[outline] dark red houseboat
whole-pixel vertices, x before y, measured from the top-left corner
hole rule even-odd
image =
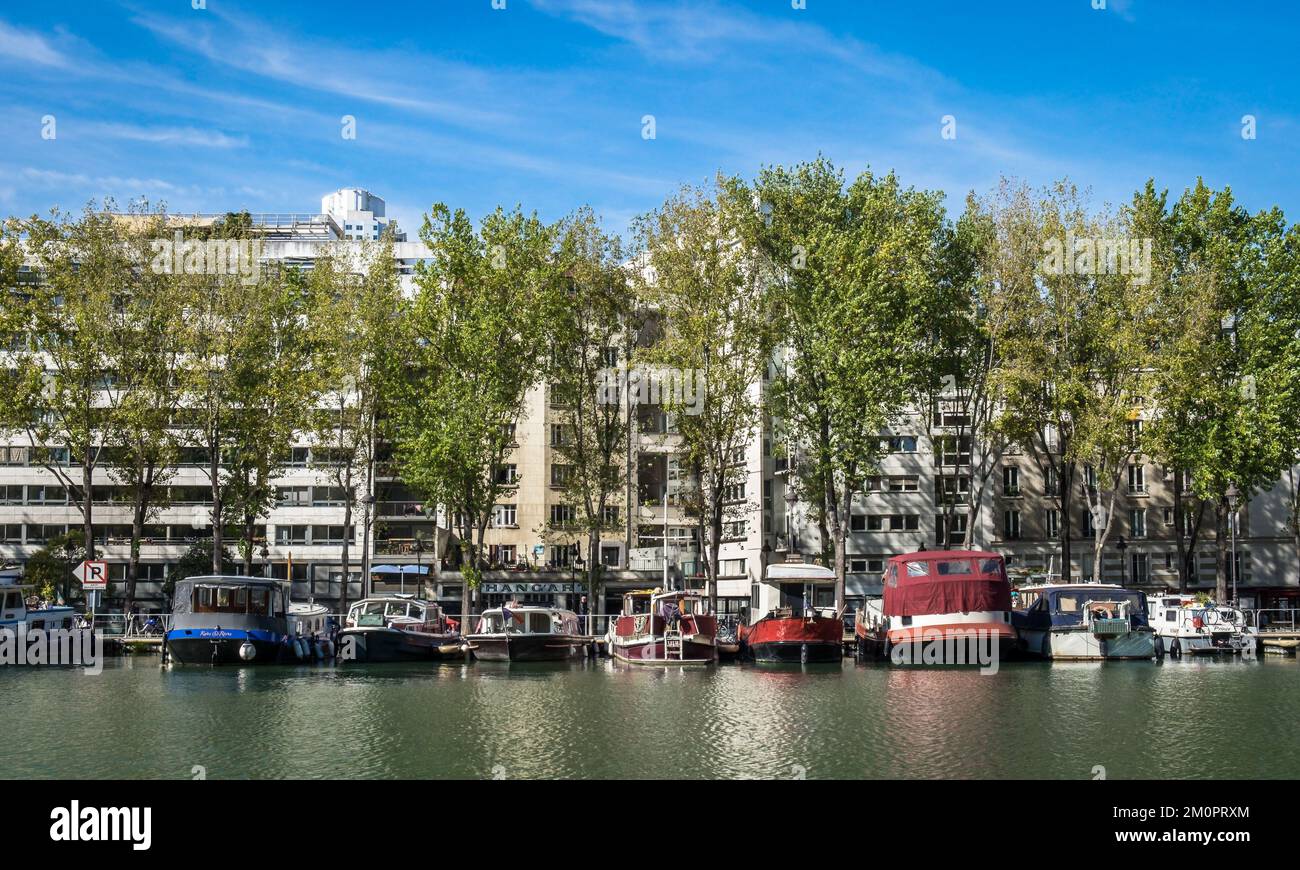
[[[758,662],[787,663],[841,662],[843,657],[844,627],[834,599],[835,574],[827,568],[807,563],[789,561],[768,566],[763,582],[756,590],[755,606],[743,613],[738,633],[742,656]]]

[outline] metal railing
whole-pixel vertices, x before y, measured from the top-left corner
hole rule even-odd
[[[1251,609],[1244,611],[1247,625],[1261,631],[1296,631],[1300,623],[1300,609],[1292,608]]]

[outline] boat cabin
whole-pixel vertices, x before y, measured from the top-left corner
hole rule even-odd
[[[435,603],[400,595],[366,599],[350,606],[345,622],[345,627],[390,627],[420,630],[441,631],[445,628],[445,621],[441,608]]]
[[[707,616],[709,612],[709,602],[705,593],[695,590],[671,590],[666,592],[658,589],[628,591],[624,594],[622,610],[616,623],[618,634],[627,636],[654,635],[663,634],[667,626],[674,622],[698,616]]]
[[[1147,600],[1144,592],[1126,589],[1118,585],[1087,583],[1083,584],[1049,584],[1023,587],[1017,590],[1019,605],[1016,612],[1022,625],[1033,627],[1081,625],[1098,619],[1134,621],[1138,624],[1147,624]]]
[[[77,618],[74,609],[68,606],[39,604],[34,600],[29,602],[25,596],[33,587],[20,585],[15,575],[0,575],[0,627],[14,628],[20,623],[26,623],[27,630],[44,629],[74,629]]]
[[[207,576],[188,578],[178,581],[172,599],[173,629],[189,629],[219,626],[226,628],[253,628],[286,631],[289,608],[287,584],[279,580],[233,576]]]
[[[768,565],[762,582],[753,586],[747,621],[752,622],[767,615],[803,617],[816,615],[834,617],[837,611],[835,574],[831,569],[815,564],[799,562],[786,562]]]
[[[1007,619],[1011,608],[1010,588],[1003,557],[993,551],[922,551],[894,556],[889,559],[883,578],[883,615],[901,618],[906,626],[914,616],[981,612],[1002,612]]]
[[[571,611],[551,608],[520,606],[505,606],[484,611],[480,616],[476,634],[540,634],[581,635],[578,615]]]

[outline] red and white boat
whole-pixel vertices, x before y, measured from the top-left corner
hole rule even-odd
[[[616,658],[629,663],[647,665],[700,665],[713,663],[718,657],[716,642],[717,618],[708,613],[708,599],[698,591],[679,591],[641,590],[626,593],[622,610],[607,638],[609,653]]]
[[[1003,557],[993,552],[971,551],[923,551],[895,556],[888,561],[883,578],[883,598],[870,600],[856,612],[855,633],[859,655],[885,658],[904,651],[903,661],[921,663],[975,663],[965,657],[972,641],[1007,657],[1015,651],[1017,635],[1011,621],[1011,595]],[[963,657],[961,662],[948,662],[954,652]]]
[[[791,663],[842,662],[844,646],[844,624],[834,600],[835,574],[827,568],[807,563],[789,561],[768,566],[763,583],[756,588],[755,607],[744,610],[738,633],[742,657],[765,663]]]

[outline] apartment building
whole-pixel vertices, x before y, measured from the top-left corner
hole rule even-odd
[[[1058,489],[1028,454],[1007,450],[991,458],[986,444],[972,443],[959,410],[943,405],[905,414],[881,434],[883,459],[853,502],[848,520],[846,593],[850,604],[878,593],[885,560],[898,553],[957,544],[969,526],[973,545],[1005,553],[1013,570],[1022,575],[1060,574],[1057,532],[1062,522],[1074,523],[1073,576],[1094,577],[1088,516],[1080,498],[1062,517]],[[490,606],[508,599],[576,607],[583,585],[585,542],[564,527],[574,519],[563,498],[564,462],[556,449],[563,418],[543,383],[528,392],[508,464],[500,472],[516,489],[498,504],[485,538],[488,560],[480,600]],[[617,613],[623,591],[668,583],[703,586],[702,534],[681,505],[690,477],[677,459],[680,443],[676,421],[663,405],[638,403],[624,408],[634,423],[626,445],[627,486],[610,504],[609,526],[598,547],[605,593],[592,610]],[[335,602],[342,593],[341,544],[350,544],[349,599],[362,595],[363,525],[359,506],[350,527],[344,527],[344,496],[313,467],[311,439],[303,435],[286,458],[276,505],[259,528],[255,572],[291,580],[294,598]],[[734,458],[738,481],[727,494],[728,513],[719,556],[721,610],[733,613],[750,600],[769,563],[786,559],[791,538],[804,559],[819,560],[824,550],[815,512],[791,483],[790,450],[774,444],[769,423]],[[447,517],[429,508],[381,455],[373,496],[372,565],[417,565],[422,572],[420,591],[458,613],[466,593]],[[411,243],[387,217],[382,198],[351,187],[325,196],[320,213],[252,215],[265,259],[310,267],[325,245],[361,244],[390,228],[404,292],[412,292],[415,266],[430,255],[422,243]],[[1177,585],[1172,477],[1164,467],[1136,459],[1126,472],[1100,577],[1150,588]],[[21,566],[50,539],[82,524],[57,476],[35,462],[23,436],[0,437],[0,567]],[[1299,597],[1288,478],[1253,497],[1241,512],[1238,549],[1242,598],[1263,606]],[[151,519],[142,548],[140,598],[151,607],[163,606],[162,585],[168,571],[195,541],[211,536],[208,483],[202,455],[187,453],[169,484],[172,505]],[[94,536],[113,580],[107,601],[120,600],[129,548],[129,511],[108,470],[100,468],[94,478]],[[1214,512],[1207,507],[1196,544],[1196,588],[1214,588]],[[966,506],[974,475],[988,463],[993,470],[974,517]],[[414,576],[379,574],[376,588],[416,591]],[[751,387],[761,405],[772,372]],[[173,218],[178,226],[218,219],[208,215]]]
[[[1134,457],[1122,471],[1100,567],[1094,561],[1095,518],[1090,511],[1081,487],[1096,487],[1096,472],[1088,466],[1078,469],[1068,515],[1061,508],[1061,486],[1048,464],[1038,462],[1032,452],[1010,448],[1001,455],[995,471],[992,548],[1006,555],[1012,571],[1023,576],[1054,577],[1062,574],[1059,538],[1063,523],[1070,523],[1072,539],[1071,576],[1078,579],[1120,583],[1149,590],[1178,588],[1179,565],[1174,471],[1143,456]],[[1248,607],[1291,606],[1299,596],[1295,540],[1290,528],[1288,482],[1295,469],[1272,486],[1243,502],[1235,531],[1238,597]],[[1190,496],[1190,479],[1183,482],[1184,547],[1192,553],[1190,589],[1214,594],[1217,552],[1214,506]]]

